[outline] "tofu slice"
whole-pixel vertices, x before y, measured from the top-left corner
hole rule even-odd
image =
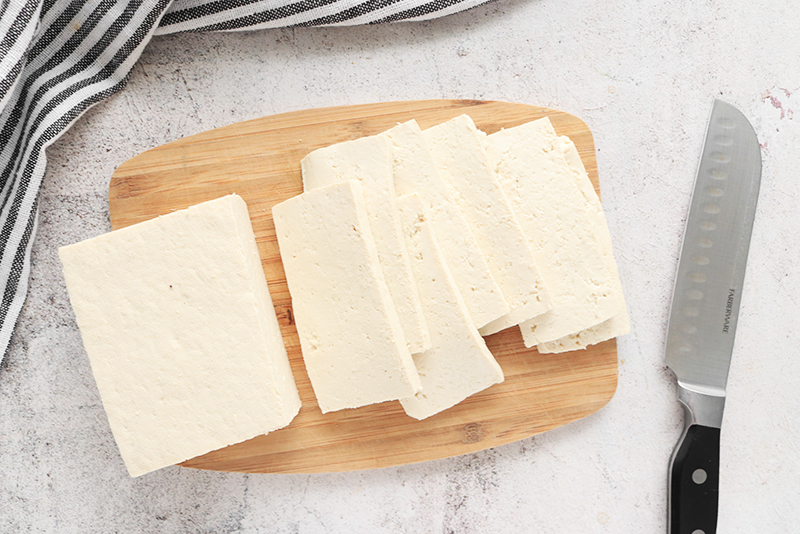
[[[540,315],[550,309],[550,300],[546,286],[521,227],[488,160],[485,148],[484,134],[478,131],[469,115],[462,115],[449,121],[423,131],[439,174],[451,185],[456,202],[464,215],[510,308],[508,314],[482,327],[481,334],[487,335]]]
[[[415,277],[420,289],[421,298],[432,340],[432,347],[427,351],[413,356],[420,376],[423,389],[414,396],[405,398],[400,401],[407,414],[417,419],[424,419],[451,407],[472,395],[504,380],[503,372],[475,327],[439,247],[421,199],[416,195],[409,195],[398,200],[408,248],[411,252]]]
[[[287,426],[300,409],[300,401],[265,278],[245,202],[239,196],[230,195],[59,249],[67,288],[110,426],[130,475],[134,477]]]
[[[306,368],[322,413],[413,396],[420,388],[420,380],[403,336],[402,328],[382,273],[365,206],[361,184],[354,180],[314,189],[274,206],[272,211],[282,259],[291,296],[294,315]]]
[[[392,142],[394,165],[394,184],[398,197],[414,193],[419,195],[429,215],[429,223],[436,234],[442,255],[453,277],[471,317],[478,328],[507,314],[510,310],[465,218],[456,204],[450,187],[437,171],[427,143],[416,121],[412,120],[394,127],[383,134]]]
[[[304,192],[348,180],[358,180],[362,186],[368,219],[377,250],[380,266],[401,323],[407,346],[412,353],[422,352],[430,346],[430,341],[422,312],[416,287],[414,283],[409,259],[402,236],[397,207],[392,170],[393,155],[391,145],[385,137],[373,136],[337,144],[311,152],[301,162]]]
[[[563,152],[579,188],[589,204],[593,228],[601,250],[604,266],[612,283],[611,294],[614,304],[614,315],[609,319],[597,325],[550,342],[537,344],[537,348],[540,353],[557,353],[581,349],[630,332],[630,322],[616,263],[614,258],[611,238],[600,200],[589,178],[576,147],[568,137],[560,136],[555,147]]]
[[[558,144],[558,137],[547,117],[508,129],[487,136],[487,153],[531,245],[552,299],[552,310],[520,325],[526,347],[555,340],[598,324],[616,314],[612,281],[604,264],[602,251],[596,236],[595,221],[591,216],[589,203],[578,186],[575,176]]]

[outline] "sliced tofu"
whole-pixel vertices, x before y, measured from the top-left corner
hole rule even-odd
[[[413,282],[409,260],[402,236],[398,215],[392,168],[393,162],[392,148],[387,138],[382,136],[373,136],[336,144],[313,151],[301,161],[304,192],[348,180],[358,180],[363,188],[365,204],[382,271],[403,329],[406,344],[412,353],[422,352],[430,346],[430,341],[422,312],[416,287]]]
[[[265,278],[245,202],[234,194],[58,249],[69,295],[111,428],[129,473],[134,477],[287,426],[300,409],[300,401]]]
[[[403,335],[402,328],[381,270],[367,214],[361,183],[353,180],[311,190],[277,205],[272,210],[281,255],[291,296],[294,315],[306,368],[322,413],[414,396],[422,386]]]
[[[552,300],[551,310],[520,325],[525,345],[529,347],[575,333],[605,321],[616,313],[612,282],[605,265],[589,203],[578,186],[575,176],[558,144],[558,138],[547,117],[489,135],[486,139],[489,158],[506,193],[512,204],[529,243],[532,247]]]
[[[600,200],[589,178],[576,147],[568,137],[560,136],[554,147],[563,152],[579,188],[589,204],[593,228],[601,250],[604,266],[611,281],[611,294],[614,305],[614,315],[609,319],[597,325],[554,341],[540,344],[536,346],[540,353],[557,353],[581,349],[630,332],[630,324],[623,292],[616,263],[614,259],[611,238]]]
[[[423,131],[439,174],[450,184],[457,204],[463,213],[510,308],[510,313],[481,327],[481,334],[487,335],[544,313],[551,308],[547,289],[521,227],[488,160],[483,133],[478,131],[469,115],[462,115],[444,123]]]
[[[423,389],[415,395],[400,401],[407,414],[417,419],[424,419],[451,407],[472,395],[504,380],[503,372],[475,327],[439,247],[421,199],[416,194],[400,198],[399,203],[408,248],[411,252],[412,263],[432,341],[432,348],[414,357]]]
[[[450,187],[437,171],[426,141],[416,121],[412,120],[394,127],[383,134],[392,142],[394,165],[394,184],[398,197],[414,193],[418,194],[429,214],[429,223],[436,234],[440,250],[471,316],[475,324],[480,327],[507,314],[510,310],[465,218],[456,204]]]

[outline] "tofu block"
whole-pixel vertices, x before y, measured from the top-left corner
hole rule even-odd
[[[413,282],[410,263],[402,236],[397,207],[392,170],[393,159],[391,145],[385,137],[373,136],[336,144],[313,151],[301,161],[304,192],[349,180],[358,180],[362,185],[365,204],[371,231],[376,247],[381,269],[402,327],[408,349],[413,353],[422,352],[430,346],[430,341],[422,312],[416,287]]]
[[[614,259],[611,238],[600,200],[589,178],[576,147],[569,138],[561,135],[554,147],[563,152],[579,188],[589,204],[593,228],[601,250],[604,266],[611,281],[611,294],[614,304],[614,315],[609,319],[597,325],[550,342],[537,344],[537,348],[540,353],[557,353],[581,349],[630,332],[630,322],[616,263]]]
[[[604,263],[603,254],[596,235],[596,219],[591,216],[589,203],[578,186],[575,175],[558,146],[558,137],[547,117],[512,128],[502,130],[487,137],[487,152],[535,255],[552,299],[552,307],[548,312],[520,325],[525,345],[529,347],[575,333],[605,321],[616,313],[612,281]]]
[[[380,267],[376,248],[371,232],[361,184],[353,180],[311,190],[277,205],[272,210],[281,255],[291,296],[294,315],[306,368],[322,413],[413,396],[422,386],[404,337],[401,325]]]
[[[422,384],[422,390],[411,397],[405,398],[400,401],[407,414],[417,419],[424,419],[451,407],[472,395],[504,380],[503,372],[475,327],[439,247],[421,199],[416,194],[399,199],[399,205],[415,277],[420,289],[421,299],[433,345],[429,350],[413,356]]]
[[[518,220],[505,195],[486,154],[484,134],[478,131],[469,115],[462,115],[449,121],[423,131],[439,174],[451,185],[456,202],[464,215],[510,308],[510,313],[481,327],[481,334],[487,335],[540,315],[550,309],[550,300],[546,286]]]
[[[229,195],[59,249],[69,295],[110,426],[129,474],[134,477],[287,426],[300,409],[300,401],[267,285],[245,202],[238,195]]]
[[[436,234],[442,255],[452,275],[471,317],[478,328],[507,314],[510,309],[464,216],[455,201],[450,186],[438,173],[426,141],[416,121],[412,120],[394,127],[383,134],[388,137],[392,144],[394,164],[394,184],[398,197],[414,193],[418,194],[429,215],[429,223]]]

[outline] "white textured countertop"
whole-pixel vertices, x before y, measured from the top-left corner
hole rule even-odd
[[[255,33],[182,35],[153,39],[123,92],[92,109],[51,150],[42,196],[29,293],[10,351],[8,368],[0,370],[0,532],[71,532],[491,533],[665,533],[667,462],[683,425],[673,378],[662,364],[666,320],[683,223],[712,98],[716,95],[738,106],[751,120],[763,145],[763,177],[722,431],[720,533],[795,533],[800,519],[800,327],[799,125],[800,113],[800,11],[793,0],[640,1],[498,0],[490,5],[432,22],[367,27],[265,31]],[[107,185],[116,166],[144,150],[201,131],[260,116],[313,107],[424,98],[498,99],[559,108],[583,118],[594,132],[605,206],[633,322],[633,333],[619,340],[620,378],[616,397],[597,414],[543,435],[481,453],[405,467],[330,475],[246,475],[195,471],[174,466],[136,479],[129,478],[114,444],[69,305],[56,253],[57,247],[109,231]]]

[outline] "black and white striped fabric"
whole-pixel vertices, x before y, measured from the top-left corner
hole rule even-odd
[[[0,365],[4,363],[8,345],[27,292],[31,248],[37,225],[37,198],[46,165],[45,150],[91,106],[123,88],[134,64],[152,35],[199,31],[237,31],[292,26],[372,24],[405,20],[424,20],[457,12],[483,3],[488,0],[176,0],[94,0],[0,0],[0,292]]]
[[[340,25],[372,24],[397,21],[424,20],[451,14],[486,2],[488,0],[302,0],[298,1],[284,0],[256,1],[192,0],[175,0],[170,6],[156,31],[155,35],[191,31],[228,31],[247,30],[293,26]]]

